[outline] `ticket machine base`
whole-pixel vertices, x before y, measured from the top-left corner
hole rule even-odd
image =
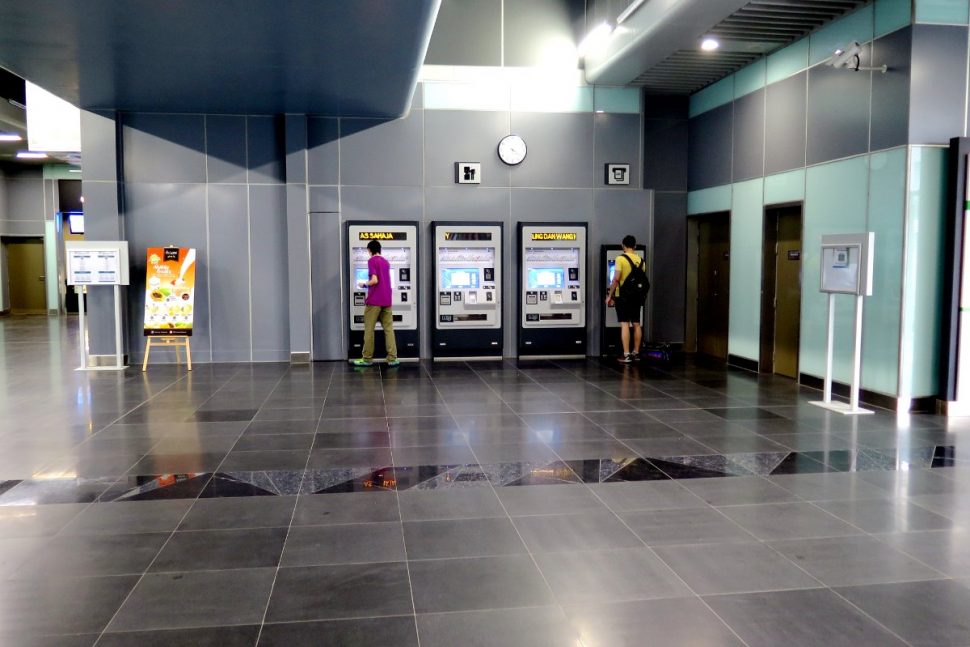
[[[394,330],[399,359],[420,359],[420,354],[419,330]],[[349,359],[361,358],[363,344],[363,331],[350,331]],[[385,358],[385,342],[384,333],[378,324],[375,333],[375,360]]]
[[[520,328],[518,352],[519,357],[585,357],[587,346],[585,328],[540,328],[532,329]]]
[[[436,329],[433,333],[432,346],[432,353],[435,360],[461,359],[501,359],[503,354],[503,329],[449,330]]]

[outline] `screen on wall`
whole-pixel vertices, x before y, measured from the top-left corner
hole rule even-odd
[[[355,285],[358,285],[369,280],[368,272],[367,268],[355,268]]]
[[[472,268],[450,268],[441,270],[441,289],[477,289],[479,286],[479,270]]]
[[[533,290],[540,289],[560,289],[564,287],[565,270],[562,268],[529,268],[527,278],[527,289]]]
[[[84,234],[84,217],[83,213],[70,213],[68,216],[69,229],[71,234],[77,235]]]

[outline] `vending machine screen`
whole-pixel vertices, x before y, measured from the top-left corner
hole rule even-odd
[[[447,268],[441,270],[441,289],[476,289],[480,287],[479,270],[472,268]]]
[[[529,268],[527,281],[528,289],[532,290],[541,289],[563,289],[565,281],[565,270],[561,268]]]

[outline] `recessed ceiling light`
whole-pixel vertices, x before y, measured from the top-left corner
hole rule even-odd
[[[22,141],[22,137],[18,134],[12,133],[0,133],[0,142],[17,142]]]
[[[80,173],[83,171],[80,169],[69,169],[69,172],[72,173]]]
[[[701,45],[701,49],[705,51],[711,51],[715,50],[720,46],[719,42],[715,39],[711,38],[707,38],[702,41]]]
[[[16,158],[23,159],[45,159],[48,157],[46,153],[40,152],[21,151],[16,154]]]

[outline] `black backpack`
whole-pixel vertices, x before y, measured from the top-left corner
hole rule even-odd
[[[621,286],[621,294],[623,299],[629,299],[634,302],[641,304],[645,302],[650,286],[649,281],[644,271],[645,261],[641,258],[639,264],[635,265],[630,257],[625,254],[620,255],[627,260],[631,267],[631,271],[624,281]]]

